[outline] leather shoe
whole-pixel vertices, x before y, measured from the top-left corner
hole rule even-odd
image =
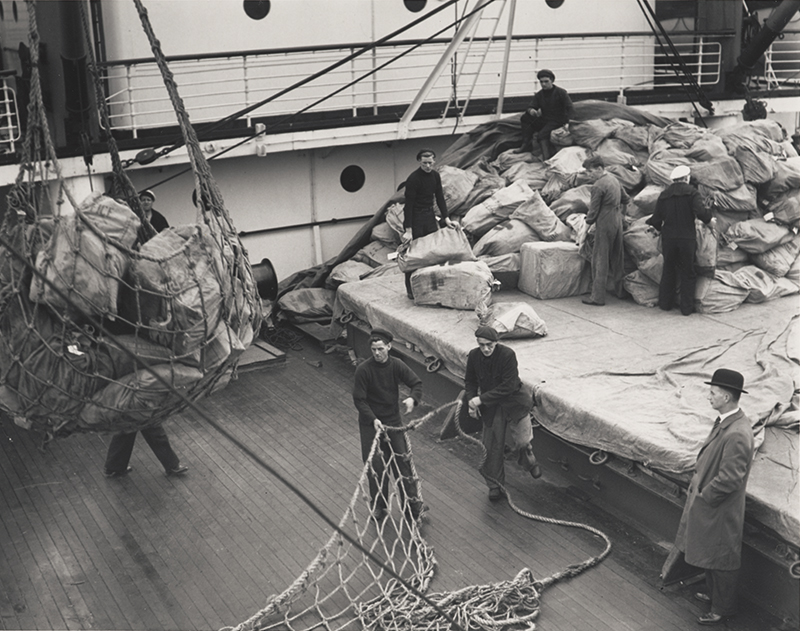
[[[708,593],[702,592],[698,592],[694,593],[694,598],[699,601],[702,602],[707,603],[711,603],[711,598]]]
[[[489,489],[489,500],[495,502],[493,501],[498,501],[504,498],[505,494],[503,492],[499,487]]]
[[[708,626],[720,624],[726,620],[724,616],[711,612],[700,616],[697,620],[699,624]]]
[[[188,466],[179,465],[174,468],[166,471],[166,475],[171,476],[180,476],[185,474],[189,470]]]
[[[133,470],[133,466],[127,466],[125,470],[121,471],[111,471],[105,470],[104,473],[105,477],[113,478],[114,477],[122,477],[126,475]]]
[[[582,299],[582,303],[585,304],[595,306],[606,306],[602,303],[596,302],[590,299]]]

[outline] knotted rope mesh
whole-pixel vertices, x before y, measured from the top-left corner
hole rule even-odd
[[[460,400],[440,407],[403,427],[380,426],[350,501],[335,531],[314,559],[294,582],[280,594],[270,596],[265,606],[246,621],[221,631],[263,631],[280,629],[288,631],[358,629],[395,631],[535,629],[535,622],[540,612],[540,596],[545,589],[564,579],[573,577],[601,562],[611,551],[611,542],[605,534],[591,526],[531,514],[517,507],[507,489],[503,489],[513,510],[526,518],[546,523],[583,529],[597,536],[605,545],[601,553],[541,580],[536,580],[529,568],[521,569],[513,579],[489,584],[469,586],[453,592],[427,594],[436,566],[434,554],[421,533],[424,518],[417,518],[422,504],[421,483],[415,469],[408,433],[450,408],[460,436],[482,448],[479,470],[485,462],[486,452],[480,441],[464,433],[457,421],[461,404]],[[379,508],[386,504],[385,515]]]
[[[43,431],[49,439],[78,431],[135,431],[158,423],[184,408],[189,402],[227,383],[241,354],[257,335],[261,321],[261,306],[248,258],[224,205],[143,6],[135,2],[178,118],[192,168],[199,205],[196,224],[167,229],[156,235],[135,200],[114,198],[95,192],[78,204],[65,183],[50,135],[43,102],[38,62],[39,44],[34,1],[28,0],[32,68],[30,105],[19,174],[8,196],[8,208],[0,228],[0,407],[23,426]],[[134,192],[123,172],[117,173],[123,191]]]

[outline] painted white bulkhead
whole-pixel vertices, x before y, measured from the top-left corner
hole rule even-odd
[[[440,153],[452,143],[452,137],[438,137],[429,139],[337,146],[227,159],[212,162],[212,171],[237,230],[244,233],[243,241],[253,263],[269,257],[280,278],[324,261],[336,255],[358,230],[365,221],[346,221],[350,218],[371,215],[382,206],[417,165],[415,157],[420,148],[429,147]],[[193,181],[191,174],[186,173],[158,187],[156,207],[174,225],[195,222],[195,210],[191,200]],[[138,169],[128,173],[137,189],[145,189],[185,168],[175,166],[164,168]],[[356,192],[347,192],[340,183],[341,171],[352,164],[364,170],[364,185]],[[322,223],[318,233],[309,225],[278,231],[273,229],[336,220],[341,223]]]

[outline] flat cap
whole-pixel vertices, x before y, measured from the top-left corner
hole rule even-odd
[[[497,331],[493,328],[489,326],[480,326],[475,332],[475,337],[485,339],[492,341],[498,341],[499,337]]]
[[[379,340],[385,343],[391,343],[393,339],[393,335],[389,332],[383,329],[379,328],[374,328],[370,333],[370,340],[372,341]]]

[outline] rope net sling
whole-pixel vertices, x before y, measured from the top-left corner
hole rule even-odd
[[[0,228],[0,407],[21,426],[43,432],[48,440],[78,431],[134,431],[157,424],[183,408],[191,401],[228,383],[239,357],[257,334],[261,323],[261,307],[248,258],[223,203],[143,6],[134,0],[173,105],[186,144],[199,205],[196,224],[166,229],[157,235],[142,213],[134,188],[123,172],[114,141],[108,133],[115,173],[114,197],[95,192],[77,203],[64,180],[51,138],[43,102],[38,63],[39,45],[34,0],[27,0],[32,71],[30,103],[19,174],[8,195],[8,208]],[[98,98],[102,118],[110,131],[102,98]]]
[[[448,408],[455,413],[454,419],[460,437],[482,448],[480,470],[487,455],[480,440],[464,433],[458,422],[461,400],[443,406],[402,427],[380,426],[350,501],[335,531],[301,575],[281,594],[270,596],[265,606],[251,617],[235,627],[226,627],[222,631],[312,630],[363,629],[389,631],[466,630],[479,629],[535,629],[535,621],[540,612],[540,596],[545,589],[564,579],[573,577],[601,562],[611,551],[611,542],[603,532],[585,524],[539,516],[523,511],[513,501],[507,489],[501,485],[513,510],[522,516],[535,521],[587,530],[605,543],[601,553],[542,580],[536,580],[530,569],[524,568],[512,579],[490,584],[469,586],[453,592],[426,594],[435,570],[436,562],[433,552],[421,534],[421,520],[415,517],[412,508],[422,502],[421,485],[414,466],[408,433]],[[370,479],[374,491],[378,489],[388,508],[385,518],[377,518],[370,487]],[[396,453],[390,436],[405,436],[405,453]]]

